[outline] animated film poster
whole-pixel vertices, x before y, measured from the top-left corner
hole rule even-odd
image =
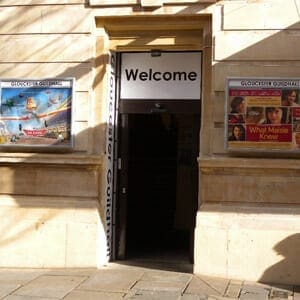
[[[72,105],[74,79],[55,79],[33,80],[19,80],[0,80],[0,146],[31,146],[54,147],[72,147],[71,125]]]
[[[284,152],[295,152],[300,151],[300,101],[299,97],[300,85],[300,79],[279,79],[231,78],[227,80],[226,122],[227,124],[225,133],[227,148],[229,150],[245,150],[249,149],[254,150],[278,150]]]

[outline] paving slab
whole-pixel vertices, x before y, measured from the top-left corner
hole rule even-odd
[[[71,268],[69,269],[65,268],[61,268],[63,269],[57,268],[59,269],[52,269],[45,273],[45,275],[55,275],[68,276],[72,275],[73,276],[90,276],[98,271],[98,269],[94,268]]]
[[[178,292],[179,293],[183,292],[186,286],[186,283],[179,282],[165,281],[146,281],[140,280],[135,284],[133,288],[137,290],[150,291]]]
[[[187,283],[192,279],[192,275],[191,274],[175,272],[167,271],[148,271],[144,273],[141,279],[141,280],[146,281],[169,281],[181,283]]]
[[[103,270],[101,269],[96,272],[92,275],[83,283],[77,289],[96,291],[119,292],[126,292],[141,278],[144,273],[144,271],[136,269],[126,269],[120,268],[122,269],[113,268],[115,269],[107,269]]]
[[[175,300],[180,299],[180,292],[168,291],[155,291],[141,290],[137,290],[136,293],[129,298],[126,299],[143,300]]]
[[[0,297],[1,299],[6,296],[10,294],[16,290],[20,287],[22,286],[20,284],[6,283],[1,283],[0,286]]]
[[[212,286],[204,281],[200,278],[196,276],[194,276],[190,282],[188,286],[185,291],[186,294],[191,294],[200,295],[201,297],[206,296],[214,296],[214,295],[218,296],[222,296],[222,293],[221,293],[216,289]]]
[[[179,299],[182,300],[208,300],[208,297],[205,295],[201,295],[203,296],[199,295],[186,294],[182,295]]]
[[[210,296],[209,295],[208,300],[237,300],[240,298],[234,298],[223,296]]]
[[[42,270],[40,269],[34,270],[36,269],[0,269],[0,285],[5,284],[25,284],[40,276],[44,274],[49,270],[46,269]]]
[[[247,285],[249,284],[244,284],[241,291],[239,300],[240,299],[243,300],[265,300],[269,299],[269,296],[271,287],[270,286],[268,290],[266,285],[263,285],[265,286],[255,284]]]
[[[18,289],[13,295],[27,296],[35,297],[56,298],[61,298],[68,294],[72,290],[76,287],[82,282],[87,279],[87,277],[81,276],[61,276],[43,275],[35,279],[24,286]]]
[[[274,300],[289,300],[293,298],[293,286],[287,285],[275,285],[277,286],[272,286],[271,292],[270,294],[270,298],[272,298]]]
[[[218,278],[214,277],[206,276],[196,276],[199,278],[209,286],[215,290],[220,294],[218,295],[224,295],[226,290],[227,290],[229,283],[229,279]]]
[[[34,300],[32,299],[37,300],[52,300],[59,299],[61,298],[57,298],[37,297],[27,296],[15,295],[10,295],[2,299],[5,300]]]
[[[124,299],[124,294],[122,293],[116,293],[102,292],[92,291],[78,290],[74,290],[65,297],[62,299],[67,300],[109,300],[120,300]]]
[[[111,300],[131,299],[142,300],[268,300],[300,300],[300,287],[276,284],[271,285],[247,281],[222,279],[213,277],[196,275],[189,273],[138,266],[120,265],[116,263],[100,269],[91,268],[57,269],[0,269],[0,299],[9,300],[53,300],[57,299],[76,300],[100,300],[104,299]]]
[[[239,297],[242,288],[243,282],[244,281],[238,280],[230,280],[226,291],[225,294],[226,297],[235,299]]]

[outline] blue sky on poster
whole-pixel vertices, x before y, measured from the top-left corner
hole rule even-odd
[[[44,127],[44,118],[38,118],[38,114],[44,114],[49,113],[58,109],[70,99],[72,95],[72,89],[68,88],[1,88],[1,118],[5,123],[7,128],[10,133],[18,133],[19,129],[19,124],[22,124],[22,127],[32,129]],[[17,117],[15,118],[29,117],[24,120],[5,120],[10,117]],[[34,105],[30,107],[27,103],[29,97],[33,100]]]

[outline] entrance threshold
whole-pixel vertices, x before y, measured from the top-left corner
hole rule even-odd
[[[125,260],[119,260],[115,261],[115,263],[126,266],[138,267],[148,269],[161,270],[175,272],[189,273],[192,274],[193,272],[193,264],[186,259],[182,259],[182,257],[177,256],[167,257],[159,255],[160,256],[149,255],[149,257],[145,256],[127,259]]]
[[[124,162],[120,171],[121,183],[127,182],[125,190],[127,194],[121,193],[122,196],[126,198],[126,251],[124,257],[117,257],[139,265],[146,265],[151,264],[174,268],[192,270],[193,246],[193,233],[196,207],[197,203],[197,164],[199,121],[199,115],[185,114],[129,114],[124,116],[127,120],[119,123],[126,124],[125,139],[122,134],[121,154],[122,162],[127,161],[126,168]],[[125,189],[123,184],[120,189],[121,192]]]

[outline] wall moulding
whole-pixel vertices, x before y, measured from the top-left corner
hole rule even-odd
[[[96,17],[96,24],[97,28],[104,28],[109,35],[114,35],[112,34],[116,32],[133,31],[142,31],[165,30],[190,30],[203,29],[207,24],[210,19],[210,15],[208,14],[206,15],[184,15],[178,16],[172,15],[168,16],[164,15],[150,15],[128,16],[106,16]]]
[[[263,158],[227,157],[216,158],[206,157],[198,157],[198,162],[201,172],[205,174],[226,173],[235,173],[242,174],[239,172],[250,173],[260,173],[265,174],[268,172],[275,173],[273,172],[278,172],[281,174],[286,171],[290,174],[295,173],[300,174],[300,167],[298,159],[285,159]]]
[[[219,0],[190,0],[186,1],[182,0],[146,0],[148,1],[142,0],[93,0],[89,0],[89,5],[92,6],[106,6],[127,5],[139,5],[148,7],[151,6],[155,7],[156,6],[160,6],[164,4],[176,4],[180,5],[185,4],[194,4],[192,3],[199,4],[210,4],[215,3]]]
[[[96,17],[96,26],[102,36],[104,31],[109,41],[109,46],[110,50],[127,51],[145,51],[156,48],[164,50],[201,50],[204,46],[203,32],[208,25],[210,20],[210,15],[205,15],[197,16],[193,15],[177,16],[156,16],[127,16],[105,17]]]
[[[60,165],[65,166],[70,165],[82,167],[84,166],[101,166],[103,163],[103,155],[96,155],[78,154],[72,153],[74,154],[60,154],[38,153],[0,153],[0,165],[7,164],[39,164],[56,165]]]

